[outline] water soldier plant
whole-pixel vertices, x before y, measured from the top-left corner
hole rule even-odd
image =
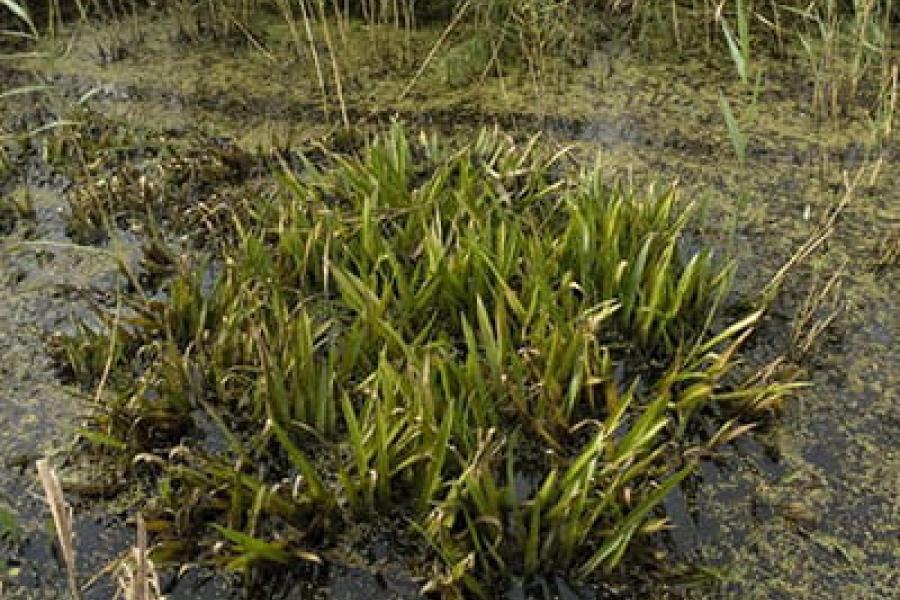
[[[425,134],[412,141],[398,125],[355,154],[280,155],[279,190],[233,211],[232,242],[209,256],[179,261],[158,290],[144,288],[135,269],[124,270],[134,284],[119,314],[106,313],[101,330],[87,326],[60,342],[70,366],[82,382],[110,382],[84,442],[118,458],[121,469],[144,478],[152,497],[143,508],[154,542],[150,554],[157,565],[190,560],[215,564],[243,573],[248,583],[264,564],[315,563],[334,555],[336,540],[360,522],[391,522],[399,539],[424,539],[434,554],[425,589],[447,596],[491,597],[491,588],[512,578],[562,572],[578,578],[598,578],[616,568],[643,536],[667,527],[658,504],[690,474],[697,447],[716,445],[740,431],[732,417],[775,407],[794,384],[742,383],[733,374],[738,352],[762,316],[761,307],[723,317],[733,265],[702,249],[691,249],[684,232],[693,205],[678,200],[674,189],[642,192],[604,181],[599,165],[573,174],[566,150],[550,154],[534,139],[520,145],[492,130],[456,150]]]

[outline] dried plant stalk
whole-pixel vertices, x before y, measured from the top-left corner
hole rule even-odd
[[[120,590],[126,600],[157,600],[161,599],[159,582],[155,567],[148,556],[147,532],[143,516],[138,514],[136,520],[136,543],[132,550],[133,565],[124,560],[120,566],[120,574],[118,580]]]
[[[45,492],[47,501],[51,511],[59,543],[67,571],[68,583],[73,598],[80,599],[80,593],[77,581],[74,542],[74,534],[72,528],[72,507],[66,503],[58,478],[46,458],[36,461],[38,475]]]

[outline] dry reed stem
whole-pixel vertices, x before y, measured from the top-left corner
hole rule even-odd
[[[770,303],[786,278],[787,274],[806,259],[819,247],[829,239],[834,231],[837,220],[852,199],[856,189],[865,171],[865,165],[858,170],[851,180],[849,174],[845,171],[843,175],[845,191],[844,195],[839,203],[828,215],[822,226],[813,233],[810,237],[785,263],[776,273],[765,287],[762,296],[766,305]]]
[[[814,294],[811,289],[797,315],[792,330],[790,346],[796,360],[807,355],[814,342],[837,317],[843,308],[838,299],[842,277],[844,274],[846,265],[842,265],[831,276]],[[826,307],[828,308],[826,315],[817,319],[817,315]]]
[[[137,543],[134,549],[135,561],[135,571],[133,600],[147,600],[150,596],[150,588],[148,579],[150,572],[147,556],[147,534],[146,529],[142,515],[138,514],[137,519]]]
[[[299,4],[303,20],[304,27],[314,64],[320,89],[322,93],[323,109],[326,120],[329,113],[327,87],[318,54],[310,22],[310,16],[304,0],[300,0]]]
[[[327,17],[323,0],[319,0],[318,5],[324,40],[329,53],[330,60],[343,124],[346,129],[350,130],[350,125],[343,93],[343,87],[339,67],[337,61],[337,54],[331,39],[330,31],[327,21]]]
[[[116,598],[121,595],[125,600],[162,600],[158,576],[153,562],[149,559],[147,530],[143,517],[139,512],[136,518],[136,539],[135,546],[131,549],[132,561],[130,562],[126,559],[119,560],[117,581],[119,589]]]
[[[447,38],[468,10],[472,3],[472,0],[468,0],[465,4],[460,7],[456,14],[434,44],[426,57],[415,74],[398,97],[397,102],[402,101],[408,94],[428,67]]]
[[[259,52],[270,62],[274,64],[278,64],[278,59],[255,38],[247,27],[239,20],[230,14],[229,17],[233,24],[242,32],[245,37],[254,47]]]
[[[67,572],[68,584],[73,598],[77,599],[81,597],[77,582],[74,543],[74,534],[72,528],[72,509],[66,502],[58,479],[46,458],[36,461],[38,475],[46,495],[47,502],[50,508]]]

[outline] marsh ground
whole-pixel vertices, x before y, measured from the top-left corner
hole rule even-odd
[[[393,68],[391,32],[352,27],[342,61],[348,119],[374,131],[399,116],[411,130],[426,129],[463,137],[477,127],[496,125],[523,138],[542,131],[542,144],[571,144],[580,160],[591,160],[598,150],[609,173],[642,181],[678,179],[682,195],[700,200],[705,208],[695,226],[697,238],[738,258],[738,293],[759,289],[846,196],[845,177],[860,177],[830,239],[789,280],[752,349],[760,364],[784,348],[805,299],[838,271],[840,313],[799,362],[811,384],[779,415],[702,465],[697,476],[664,503],[674,527],[660,548],[671,561],[709,566],[717,575],[703,584],[657,583],[652,593],[659,597],[810,598],[891,598],[900,590],[900,500],[900,463],[896,443],[900,430],[900,313],[896,247],[900,225],[900,148],[896,134],[880,137],[860,112],[819,123],[809,109],[809,89],[800,83],[790,62],[768,64],[756,120],[746,126],[749,142],[744,162],[737,161],[717,102],[720,89],[738,96],[732,65],[685,52],[673,57],[648,56],[612,39],[591,51],[581,65],[549,62],[538,83],[522,70],[482,80],[477,72],[444,62],[428,70],[408,94],[400,98],[416,67]],[[61,597],[65,582],[46,535],[46,516],[31,466],[35,457],[62,449],[90,404],[84,393],[60,382],[46,347],[47,336],[70,327],[71,311],[86,312],[85,295],[115,294],[116,266],[107,255],[74,244],[67,233],[68,195],[99,182],[130,162],[142,162],[147,174],[170,156],[198,156],[213,146],[249,156],[273,146],[296,146],[322,138],[342,144],[336,102],[323,114],[314,72],[303,60],[280,60],[291,53],[287,27],[271,16],[256,25],[256,46],[239,36],[226,42],[173,42],[177,26],[166,17],[152,17],[135,32],[93,26],[44,48],[51,56],[2,65],[3,85],[47,84],[47,90],[11,99],[2,109],[7,131],[26,132],[65,118],[83,122],[10,146],[11,167],[2,176],[3,199],[27,198],[33,209],[18,216],[0,245],[0,453],[0,491],[21,518],[25,539],[13,555],[22,572],[4,591],[16,597]],[[82,573],[94,573],[129,543],[130,531],[100,492],[71,481],[76,517]],[[54,135],[90,122],[112,148],[88,178],[54,158]],[[336,571],[324,577],[333,597],[360,597],[352,588],[369,591],[370,571]],[[217,182],[211,174],[202,194],[240,194],[248,185],[266,188],[265,172]],[[421,56],[440,31],[413,33],[410,56]],[[389,577],[383,594],[412,595],[411,588]],[[101,584],[88,597],[108,597],[111,587]],[[183,585],[171,598],[195,596]]]

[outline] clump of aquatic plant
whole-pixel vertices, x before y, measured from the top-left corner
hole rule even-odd
[[[119,130],[98,114],[85,111],[84,124],[70,130],[54,132],[47,137],[49,160],[74,178],[75,183],[66,195],[69,208],[67,232],[74,241],[83,244],[105,244],[116,230],[137,234],[153,249],[144,256],[164,271],[174,258],[165,247],[163,231],[169,236],[190,234],[190,243],[201,245],[218,243],[232,221],[232,213],[239,208],[235,190],[245,185],[252,186],[268,169],[259,157],[228,144],[206,142],[195,148],[174,148],[147,136]]]
[[[715,443],[729,435],[729,423],[708,440],[691,423],[773,406],[790,390],[790,385],[736,383],[732,373],[738,351],[762,315],[757,309],[727,320],[720,315],[734,267],[706,250],[689,251],[683,234],[692,208],[671,189],[641,192],[604,181],[598,166],[573,174],[563,151],[550,155],[534,138],[522,146],[489,130],[458,150],[425,135],[413,141],[397,126],[358,154],[284,158],[279,193],[260,199],[234,219],[232,240],[221,252],[190,264],[182,260],[154,298],[133,293],[121,318],[107,318],[104,332],[83,332],[86,358],[70,341],[69,360],[83,372],[96,372],[102,337],[117,336],[115,367],[138,375],[105,397],[94,427],[135,457],[133,470],[153,476],[155,491],[146,511],[157,541],[155,560],[204,560],[252,576],[255,565],[319,561],[331,541],[355,521],[400,514],[435,551],[429,589],[483,596],[506,578],[561,571],[585,579],[617,567],[638,537],[660,530],[667,524],[657,505],[692,469],[684,451],[691,444]]]
[[[474,48],[476,52],[467,52],[467,58],[474,63],[480,74],[489,70],[502,73],[504,66],[497,62],[498,58],[511,65],[510,57],[515,57],[515,62],[523,61],[531,77],[547,74],[547,59],[563,57],[580,64],[584,61],[590,46],[588,42],[590,35],[596,33],[600,13],[587,2],[579,0],[559,0],[553,1],[529,0],[490,0],[486,2],[458,2],[456,11],[468,11],[466,18],[471,32],[457,49]]]
[[[844,116],[857,98],[861,95],[875,105],[875,110],[884,109],[885,98],[877,98],[873,93],[865,91],[867,80],[873,76],[883,82],[890,82],[892,62],[890,55],[896,48],[892,36],[896,34],[892,21],[896,16],[889,3],[878,0],[858,0],[849,11],[837,0],[822,0],[802,6],[784,8],[794,20],[793,30],[798,38],[809,67],[813,84],[812,103],[818,118]]]

